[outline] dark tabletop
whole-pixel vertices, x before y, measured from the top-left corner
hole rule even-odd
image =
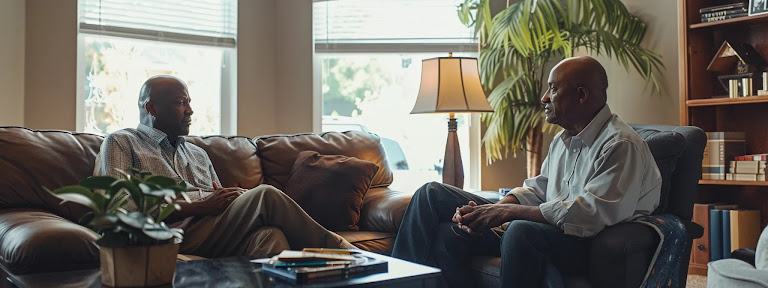
[[[324,281],[306,285],[297,286],[272,277],[268,274],[262,272],[261,265],[257,263],[252,263],[248,257],[236,257],[194,261],[178,262],[174,279],[173,287],[340,287],[344,286],[367,287],[373,286],[380,287],[436,287],[440,273],[439,269],[413,263],[377,254],[363,251],[364,255],[388,261],[388,272],[375,274],[349,279]],[[24,288],[51,287],[102,287],[99,269],[85,270],[15,276],[8,277],[14,285]]]

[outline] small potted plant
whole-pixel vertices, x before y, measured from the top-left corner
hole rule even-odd
[[[175,272],[176,258],[183,235],[182,229],[170,228],[162,221],[173,212],[180,209],[179,205],[173,202],[179,194],[188,202],[186,182],[176,183],[173,179],[132,168],[130,172],[120,171],[127,179],[118,179],[108,176],[93,176],[84,179],[77,185],[63,187],[49,192],[64,201],[75,202],[89,207],[93,210],[82,217],[81,222],[102,236],[95,242],[100,248],[100,256],[102,283],[109,286],[120,287],[153,286],[171,283]],[[137,211],[129,212],[120,207],[130,198],[138,207]]]

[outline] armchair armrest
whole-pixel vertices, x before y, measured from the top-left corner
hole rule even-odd
[[[643,280],[659,242],[658,234],[650,227],[640,223],[626,222],[605,228],[593,238],[589,254],[589,279],[594,287],[639,287]]]
[[[98,237],[96,233],[85,227],[76,224],[56,215],[42,210],[26,209],[6,209],[0,211],[0,263],[7,272],[19,275],[24,274],[75,270],[99,267],[99,251],[94,242]]]
[[[361,231],[375,231],[397,233],[406,209],[412,196],[412,193],[406,193],[392,190],[388,188],[372,188],[366,194],[363,200],[359,225]]]

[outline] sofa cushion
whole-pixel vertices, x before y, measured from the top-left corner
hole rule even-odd
[[[360,249],[384,255],[391,255],[396,235],[395,233],[383,232],[355,231],[340,231],[336,232],[346,240]]]
[[[240,187],[248,189],[254,188],[263,183],[261,164],[255,144],[248,137],[234,136],[227,137],[219,136],[207,136],[203,137],[195,136],[187,136],[186,140],[204,149],[207,153],[212,163],[221,183],[222,187]]]
[[[266,136],[254,139],[258,149],[264,176],[264,183],[272,185],[280,189],[284,189],[293,164],[298,156],[299,152],[310,150],[326,155],[344,155],[375,163],[379,168],[371,183],[371,187],[386,187],[392,183],[392,173],[379,137],[369,133],[358,131],[348,131],[343,133],[335,132],[330,132],[319,134],[305,134]]]
[[[61,200],[47,193],[43,188],[56,189],[64,186],[77,184],[79,180],[92,175],[96,156],[104,137],[92,134],[49,130],[34,130],[17,127],[0,127],[0,170],[3,174],[0,178],[0,209],[13,208],[36,208],[46,210],[75,222],[85,213],[91,210],[86,207],[72,202],[60,204]]]
[[[364,196],[370,186],[371,181],[378,169],[376,164],[355,158],[341,155],[322,155],[314,151],[302,151],[299,155],[294,164],[286,186],[284,192],[293,199],[314,219],[329,230],[337,231],[352,230],[359,230],[357,224],[360,218],[360,214]]]
[[[659,204],[653,214],[659,214],[667,211],[669,204],[669,195],[671,188],[671,179],[676,167],[677,162],[686,144],[685,138],[682,134],[672,131],[660,131],[655,129],[645,128],[635,128],[636,131],[647,143],[656,163],[662,178],[662,185],[660,193]]]
[[[98,234],[85,227],[79,225],[45,211],[29,209],[5,209],[0,211],[0,259],[5,269],[14,274],[24,274],[50,272],[97,268],[99,264],[99,253],[94,241],[98,238]]]
[[[768,270],[768,227],[763,230],[759,238],[755,252],[755,268],[762,270]]]

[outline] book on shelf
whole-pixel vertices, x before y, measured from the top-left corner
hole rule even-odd
[[[699,12],[702,14],[713,12],[742,8],[746,9],[746,6],[744,2],[738,2],[734,3],[731,3],[722,5],[707,7],[699,9]]]
[[[726,173],[726,177],[725,180],[740,181],[766,181],[765,174],[750,174],[730,173]]]
[[[743,210],[740,209],[736,210],[731,210],[730,213],[731,251],[744,248],[755,250],[761,231],[760,214],[760,210]]]
[[[722,10],[711,12],[701,13],[701,17],[702,19],[710,17],[724,16],[731,15],[735,14],[748,13],[748,9],[746,7],[742,7],[740,8],[735,8],[726,10]]]
[[[722,240],[722,259],[727,259],[731,257],[732,250],[730,250],[731,246],[731,240],[730,213],[731,209],[725,209],[723,210],[719,210],[722,216],[722,236],[721,234]],[[736,209],[735,207],[732,209]]]
[[[283,251],[281,254],[288,252],[288,257],[283,257],[291,262],[280,261],[280,255],[276,256],[270,261],[262,265],[262,270],[271,275],[295,284],[301,284],[332,280],[346,279],[379,273],[383,273],[388,271],[388,263],[386,260],[378,259],[357,253],[349,255],[335,255],[340,256],[348,256],[339,258],[329,256],[316,255],[311,255],[305,258],[301,258],[297,252],[302,253],[301,251]],[[341,258],[347,259],[351,258],[353,260],[338,260]],[[315,254],[332,254],[330,253],[312,253]],[[327,260],[329,257],[333,258],[337,260]]]
[[[709,180],[725,180],[726,174],[730,165],[730,159],[735,159],[736,156],[746,154],[746,134],[743,132],[707,132],[707,143],[705,147],[702,163],[702,179]]]
[[[714,16],[708,17],[702,16],[701,18],[701,22],[704,23],[719,21],[736,18],[739,18],[749,16],[747,12],[742,12],[744,13],[739,13],[720,16]]]
[[[764,153],[765,154],[755,154],[736,156],[733,160],[740,161],[768,161],[768,154]]]
[[[709,210],[710,217],[709,220],[710,256],[710,261],[713,261],[726,258],[730,257],[730,250],[726,256],[725,242],[724,233],[728,233],[730,236],[730,230],[724,230],[730,226],[730,220],[727,227],[724,226],[725,223],[723,219],[726,211],[737,208],[737,205],[733,204],[713,204]],[[730,247],[730,237],[728,240],[728,247]]]
[[[766,161],[750,161],[738,160],[736,161],[730,161],[729,173],[748,174],[766,174]]]

